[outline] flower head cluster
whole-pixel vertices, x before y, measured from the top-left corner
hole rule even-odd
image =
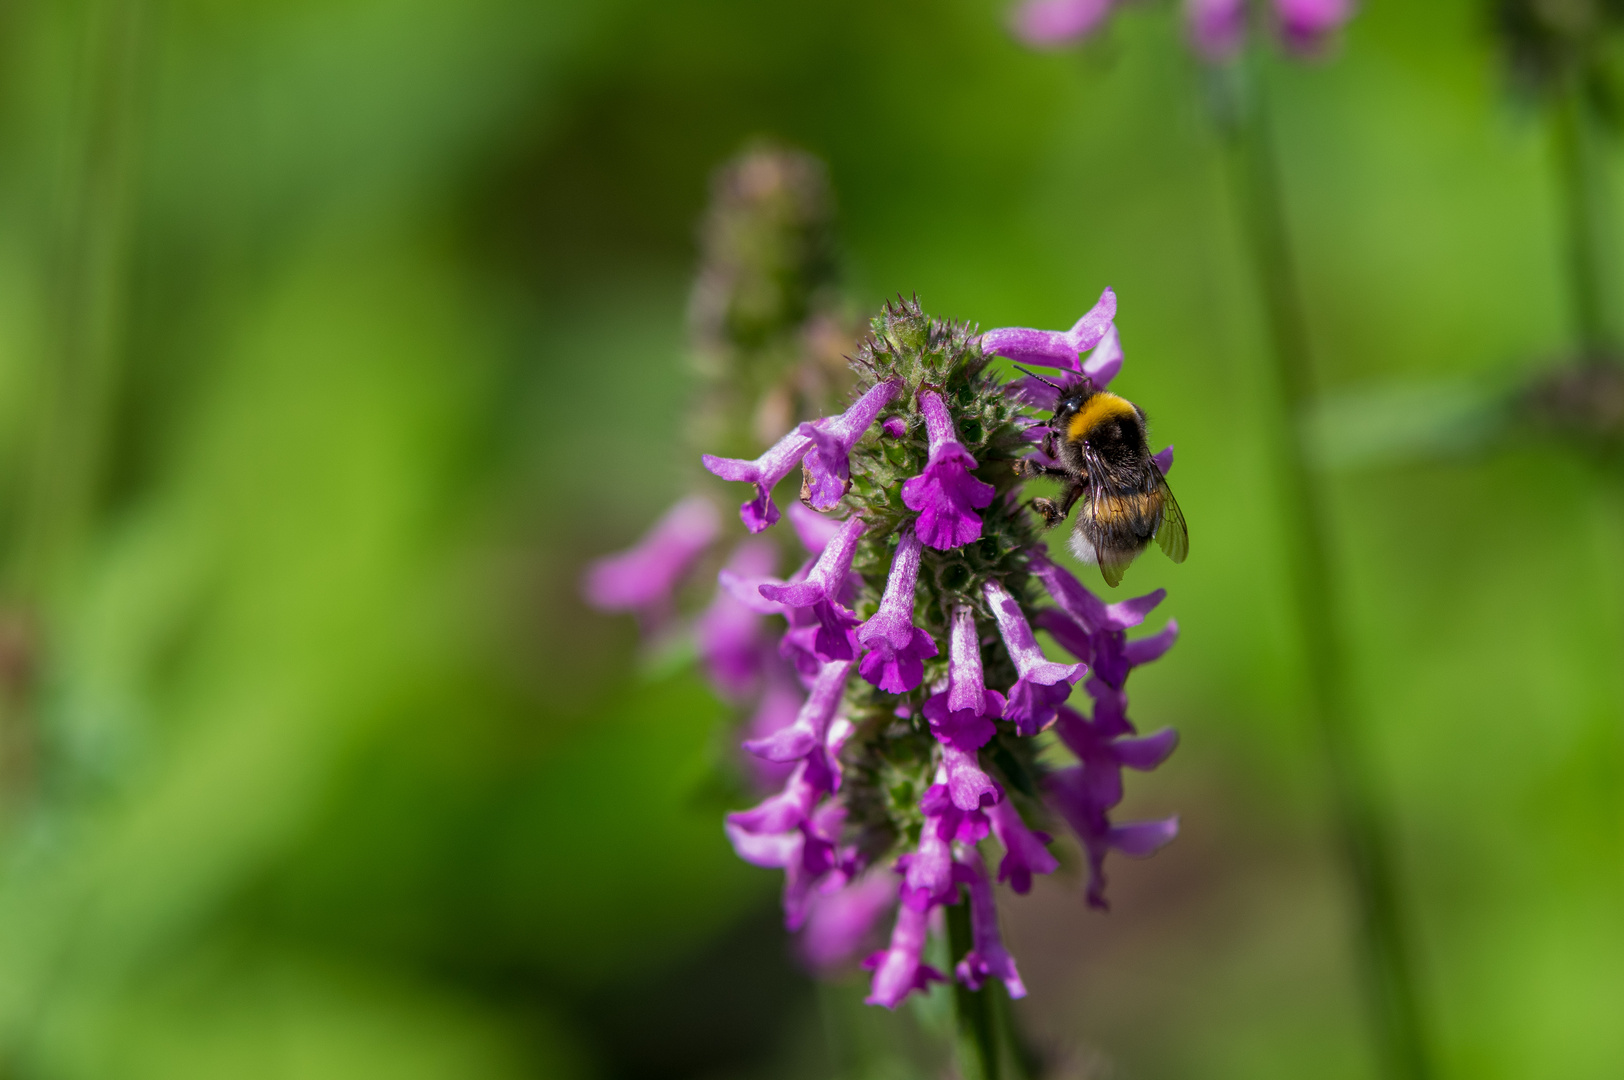
[[[891,1007],[933,982],[955,979],[974,989],[995,978],[1020,997],[1026,988],[998,932],[994,879],[1020,894],[1058,867],[1045,826],[1052,816],[1071,825],[1089,859],[1089,901],[1104,905],[1103,859],[1109,850],[1145,856],[1174,836],[1176,820],[1118,823],[1111,816],[1122,797],[1121,768],[1151,769],[1173,749],[1171,731],[1140,738],[1129,719],[1125,685],[1130,669],[1165,652],[1177,629],[1134,641],[1127,636],[1163,594],[1108,605],[1048,558],[1020,495],[1016,461],[1036,451],[1026,432],[1036,420],[1025,382],[1005,383],[986,369],[995,353],[1109,381],[1122,361],[1113,325],[1115,298],[1110,292],[1071,331],[975,330],[926,317],[915,301],[887,306],[855,360],[861,378],[854,401],[843,413],[797,426],[757,460],[705,457],[708,470],[752,487],[740,517],[756,533],[787,515],[813,557],[787,579],[723,571],[724,592],[745,611],[783,618],[778,650],[805,694],[794,715],[754,733],[744,747],[766,766],[782,770],[782,787],[755,807],[727,816],[726,835],[746,861],[783,870],[785,922],[803,930],[802,951],[818,968],[832,967],[861,948],[888,909],[897,908],[888,944],[866,959],[874,975],[869,1002]],[[968,902],[970,938],[941,971],[924,960],[936,908]],[[801,466],[801,502],[779,511],[773,489]],[[1041,629],[1075,657],[1059,661],[1038,641]],[[989,839],[1002,850],[994,872],[978,850]],[[1049,748],[1076,758],[1065,768],[1047,764]]]
[[[1026,0],[1016,10],[1013,21],[1016,35],[1033,48],[1056,48],[1074,43],[1098,31],[1123,0]],[[1271,0],[1264,14],[1281,44],[1294,55],[1309,56],[1320,52],[1329,38],[1352,15],[1352,0]],[[1190,43],[1204,60],[1222,62],[1238,53],[1245,41],[1250,10],[1248,0],[1184,0],[1184,12]]]

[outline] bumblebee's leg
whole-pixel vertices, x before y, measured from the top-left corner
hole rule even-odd
[[[1039,497],[1032,500],[1031,506],[1042,518],[1046,528],[1053,528],[1064,520],[1077,500],[1084,492],[1083,486],[1074,484],[1069,486],[1061,502],[1057,505],[1053,500]]]
[[[1027,457],[1015,461],[1014,470],[1017,475],[1026,478],[1037,478],[1046,477],[1064,480],[1070,480],[1070,474],[1062,469],[1041,465]]]
[[[1063,499],[1059,512],[1061,519],[1067,516],[1076,502],[1085,492],[1085,486],[1080,484],[1073,484],[1068,489]]]

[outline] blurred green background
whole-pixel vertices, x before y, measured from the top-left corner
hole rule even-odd
[[[1035,57],[1011,43],[994,0],[543,0],[18,0],[0,7],[0,494],[3,858],[0,876],[0,1077],[742,1078],[905,1075],[832,1057],[821,1032],[852,1010],[799,975],[777,922],[776,875],[739,863],[722,837],[727,714],[693,674],[641,666],[631,621],[587,613],[576,594],[581,564],[627,543],[681,491],[685,302],[709,171],[754,135],[772,135],[825,157],[837,192],[851,292],[864,306],[916,291],[932,312],[994,325],[1068,326],[1107,284],[1119,291],[1127,392],[1180,451],[1174,481],[1196,541],[1186,566],[1147,556],[1126,587],[1168,586],[1181,645],[1135,681],[1137,718],[1185,736],[1170,764],[1130,785],[1129,811],[1182,813],[1182,837],[1152,862],[1115,864],[1113,913],[1087,912],[1076,879],[1046,883],[1004,913],[1031,992],[1020,1016],[1074,1077],[1353,1078],[1374,1075],[1319,755],[1304,720],[1265,449],[1263,335],[1217,140],[1198,109],[1198,77],[1168,6],[1144,5],[1083,52]],[[1389,798],[1441,1076],[1614,1078],[1624,1071],[1624,505],[1615,478],[1563,448],[1531,442],[1444,460],[1378,460],[1328,473],[1361,715]],[[1278,140],[1322,380],[1357,435],[1381,430],[1368,388],[1509,379],[1560,354],[1568,339],[1553,182],[1542,124],[1505,91],[1482,4],[1367,0],[1332,62],[1277,71]]]

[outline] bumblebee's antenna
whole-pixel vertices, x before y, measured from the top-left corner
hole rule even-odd
[[[1016,369],[1048,386],[1062,394],[1066,393],[1066,388],[1059,385],[1019,365],[1013,365]]]

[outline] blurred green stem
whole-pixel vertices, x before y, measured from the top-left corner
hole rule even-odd
[[[973,991],[959,982],[953,981],[956,1051],[962,1080],[999,1080],[1001,1062],[997,1037],[997,1021],[992,1000],[992,984],[991,980],[978,991]],[[973,945],[968,896],[964,895],[958,903],[945,907],[950,960],[964,956]]]
[[[1563,205],[1566,255],[1574,317],[1583,363],[1596,363],[1614,357],[1617,345],[1607,299],[1612,281],[1607,256],[1609,245],[1604,148],[1598,144],[1599,127],[1578,72],[1570,76],[1551,102],[1551,138]]]
[[[56,225],[48,269],[51,292],[51,336],[41,383],[42,398],[31,495],[21,533],[14,571],[20,589],[35,603],[53,590],[63,569],[78,554],[101,487],[121,358],[137,121],[141,35],[145,0],[89,0],[61,11],[66,18],[78,18],[82,52]]]
[[[1307,668],[1311,705],[1326,761],[1336,824],[1357,902],[1363,975],[1371,1001],[1385,1075],[1402,1080],[1420,1080],[1430,1073],[1387,827],[1364,746],[1352,712],[1328,542],[1329,516],[1322,493],[1311,477],[1304,421],[1315,391],[1310,343],[1289,240],[1261,70],[1233,69],[1229,134],[1241,213],[1264,307],[1273,361],[1274,403],[1272,431],[1297,625]]]

